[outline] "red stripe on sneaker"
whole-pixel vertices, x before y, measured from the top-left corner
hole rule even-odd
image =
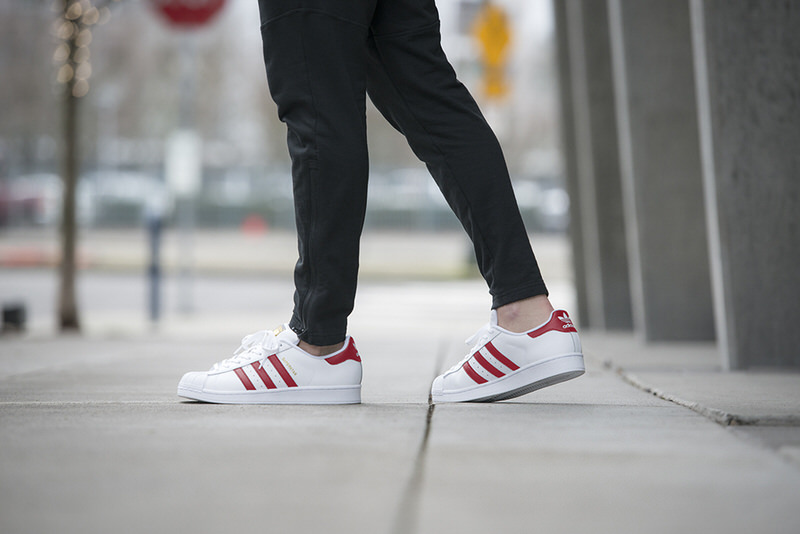
[[[464,362],[463,368],[467,375],[474,380],[477,384],[482,384],[488,381],[480,375],[475,371],[471,367],[468,362]]]
[[[520,368],[513,362],[507,358],[495,347],[490,342],[485,345],[486,349],[501,363],[513,371],[514,371]]]
[[[283,364],[275,354],[272,355],[267,358],[278,372],[288,387],[297,387],[297,385]]]
[[[475,360],[488,371],[495,376],[499,378],[505,375],[504,373],[492,365],[477,351],[474,355]]]
[[[242,368],[237,368],[233,370],[243,384],[246,390],[250,391],[256,389]]]
[[[549,331],[566,332],[578,333],[572,321],[566,311],[562,310],[557,310],[552,313],[549,321],[540,327],[527,333],[528,336],[534,338],[539,336]]]
[[[328,364],[337,365],[348,360],[353,360],[357,362],[362,362],[359,354],[351,337],[347,347],[339,353],[325,358],[325,360]]]
[[[253,362],[252,366],[264,384],[268,389],[275,389],[276,386],[264,369],[260,362]]]

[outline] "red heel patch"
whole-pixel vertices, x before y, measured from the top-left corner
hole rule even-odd
[[[357,362],[361,362],[361,359],[354,342],[351,337],[349,338],[347,347],[338,354],[325,358],[326,362],[332,365],[337,365],[348,360],[353,360]]]
[[[527,335],[533,338],[537,337],[549,331],[568,332],[578,333],[571,319],[565,310],[557,310],[552,313],[550,320],[547,323],[536,329],[528,333]]]

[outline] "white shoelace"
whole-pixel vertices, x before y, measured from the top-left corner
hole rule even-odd
[[[211,372],[236,368],[249,361],[253,360],[253,356],[259,358],[264,355],[274,353],[280,348],[282,341],[278,339],[273,330],[262,330],[246,336],[242,338],[241,344],[232,357],[216,363],[211,367]]]
[[[471,348],[468,354],[446,372],[452,372],[458,369],[494,335],[496,328],[493,324],[487,323],[473,335],[465,340],[465,344],[472,347]]]

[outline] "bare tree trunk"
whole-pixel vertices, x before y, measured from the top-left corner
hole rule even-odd
[[[75,287],[77,230],[75,201],[77,181],[79,174],[77,133],[78,131],[77,118],[78,99],[74,94],[76,80],[73,75],[65,84],[63,97],[62,136],[62,169],[63,191],[61,229],[61,259],[59,271],[59,283],[58,322],[60,331],[80,331],[80,326]],[[77,49],[77,30],[66,40],[69,51],[67,62],[74,68],[74,56]],[[64,20],[66,20],[66,12],[70,2],[64,2]]]
[[[79,100],[88,93],[91,70],[86,52],[91,42],[91,27],[100,22],[103,10],[107,14],[109,5],[120,0],[62,0],[61,25],[58,31],[66,50],[56,55],[65,58],[59,74],[59,81],[64,84],[62,127],[62,165],[63,197],[61,227],[61,259],[59,271],[58,324],[61,331],[80,331],[80,324],[75,287],[76,271],[77,224],[76,217],[76,192],[79,173],[79,134],[78,115]],[[83,46],[84,54],[77,54]]]

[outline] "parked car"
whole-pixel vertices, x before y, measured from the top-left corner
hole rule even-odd
[[[171,200],[169,192],[164,182],[151,175],[137,172],[114,171],[110,172],[95,172],[82,176],[78,183],[76,194],[76,211],[79,224],[102,226],[135,226],[141,224],[148,210],[168,211]],[[59,224],[61,215],[63,187],[62,179],[54,173],[39,173],[14,177],[0,182],[0,224],[10,226],[46,226]]]
[[[38,173],[19,176],[0,182],[0,224],[11,226],[48,225],[57,223],[60,217],[62,190],[62,181],[56,174],[48,173]]]
[[[86,199],[84,222],[96,226],[107,227],[136,226],[142,223],[149,210],[168,211],[172,199],[166,183],[154,176],[136,171],[99,171],[90,173],[82,177],[78,187],[79,196]]]

